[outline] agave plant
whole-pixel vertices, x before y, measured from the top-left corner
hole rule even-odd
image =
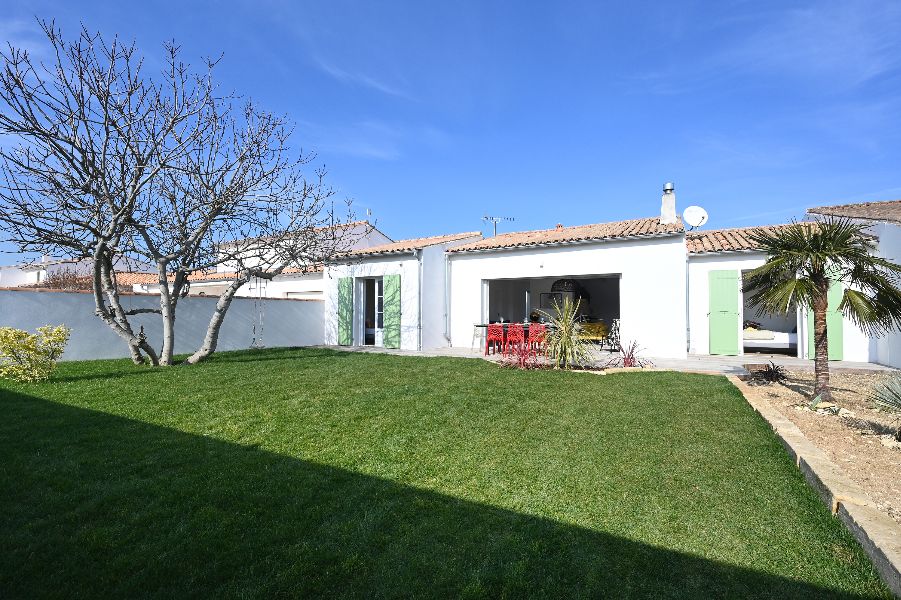
[[[875,403],[881,408],[894,413],[901,414],[901,379],[893,378],[876,389],[872,398]],[[901,427],[899,427],[895,434],[895,439],[901,442]]]
[[[591,359],[592,347],[590,342],[581,338],[581,327],[577,321],[578,310],[580,302],[565,297],[560,305],[555,299],[554,308],[554,314],[543,313],[550,321],[550,326],[546,334],[545,343],[545,353],[551,360],[555,368],[568,369],[588,363]]]

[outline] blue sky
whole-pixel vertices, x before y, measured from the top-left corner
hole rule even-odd
[[[483,214],[516,217],[500,231],[582,224],[658,214],[662,183],[675,181],[679,209],[694,203],[705,207],[711,216],[708,228],[783,222],[815,205],[901,198],[901,2],[662,2],[658,3],[540,2],[107,2],[60,2],[5,0],[0,8],[0,39],[40,49],[34,17],[51,18],[72,34],[82,21],[91,29],[135,40],[154,67],[165,39],[175,38],[190,61],[224,52],[217,74],[222,87],[251,97],[270,110],[287,113],[297,124],[294,143],[315,151],[341,195],[353,198],[359,214],[369,210],[381,229],[394,239],[484,228]]]

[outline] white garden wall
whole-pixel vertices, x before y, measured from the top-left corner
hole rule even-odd
[[[626,343],[635,339],[648,356],[681,358],[686,356],[686,249],[683,235],[590,243],[450,254],[451,286],[451,344],[456,347],[468,347],[472,344],[473,325],[485,319],[483,281],[498,279],[535,278],[614,274],[620,274],[620,296],[621,339]]]
[[[127,345],[94,314],[93,296],[89,293],[20,290],[0,291],[0,325],[33,331],[39,326],[65,324],[73,330],[63,360],[128,357]],[[284,347],[318,345],[323,344],[323,303],[319,301],[285,300],[267,300],[261,303],[246,299],[235,299],[229,308],[219,338],[219,350],[249,349],[256,335],[265,347]],[[179,300],[176,325],[176,353],[189,353],[197,349],[202,341],[215,304],[215,298],[189,297]],[[144,314],[129,318],[136,330],[142,324],[152,345],[157,348],[161,346],[159,315]],[[159,307],[159,296],[125,295],[121,299],[125,309]]]

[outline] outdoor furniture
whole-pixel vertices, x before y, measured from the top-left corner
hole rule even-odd
[[[487,327],[487,331],[485,347],[485,356],[490,354],[489,350],[493,348],[496,354],[498,344],[503,352],[504,348],[505,338],[504,332],[504,328],[502,324],[489,324]]]
[[[618,351],[620,344],[620,319],[613,319],[612,324],[608,333],[602,342],[602,346],[614,351]]]
[[[525,331],[522,323],[513,323],[508,326],[506,333],[506,338],[504,344],[503,354],[506,355],[510,353],[512,348],[513,352],[525,343]]]
[[[609,333],[609,328],[606,323],[601,321],[599,322],[585,322],[580,324],[581,329],[580,336],[582,339],[595,342],[603,343]]]
[[[475,322],[473,326],[473,331],[471,343],[471,350],[477,347],[480,347],[481,345],[483,335],[482,326]]]
[[[529,325],[528,332],[528,347],[530,354],[536,354],[539,352],[543,352],[547,330],[547,327],[543,324],[534,323]]]

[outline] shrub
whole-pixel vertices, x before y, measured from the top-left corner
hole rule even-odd
[[[770,361],[763,369],[754,372],[754,377],[759,380],[766,383],[783,383],[788,377],[787,371],[781,365],[777,365],[774,361]]]
[[[592,347],[589,341],[581,339],[581,327],[577,321],[579,301],[573,302],[569,297],[565,297],[562,306],[555,301],[555,315],[545,313],[551,322],[546,335],[546,354],[551,360],[556,368],[566,369],[590,363]]]
[[[510,368],[517,368],[525,370],[541,369],[546,366],[535,352],[529,349],[526,345],[516,347],[510,354],[503,357],[499,362],[500,366]]]
[[[34,335],[26,331],[7,327],[0,328],[0,377],[22,382],[36,382],[48,379],[55,367],[56,361],[62,354],[70,335],[70,329],[62,325],[56,327],[48,326],[40,327]]]
[[[880,408],[897,414],[901,414],[901,379],[894,378],[876,388],[872,399]],[[895,434],[896,440],[901,441],[901,427],[899,427]]]
[[[640,357],[639,353],[641,349],[638,345],[637,341],[632,341],[625,349],[620,343],[617,355],[612,357],[604,364],[604,368],[614,368],[618,367],[629,368],[644,368],[653,367],[653,364],[650,360]]]

